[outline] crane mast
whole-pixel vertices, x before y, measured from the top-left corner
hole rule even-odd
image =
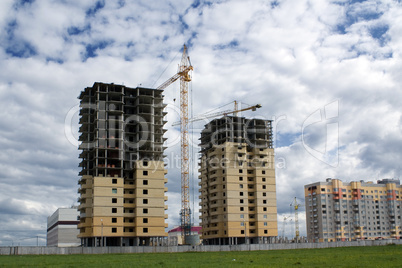
[[[187,50],[184,44],[182,57],[178,73],[183,73],[180,77],[180,115],[181,149],[181,210],[180,212],[183,243],[186,244],[186,237],[191,234],[191,212],[189,200],[189,151],[188,132],[189,134],[188,125],[188,84],[191,80],[188,70],[192,69],[189,58],[187,54]]]
[[[192,80],[189,72],[193,70],[189,57],[187,54],[187,48],[184,44],[181,61],[177,73],[155,89],[163,90],[180,78],[180,121],[181,143],[181,209],[180,213],[183,242],[186,243],[186,237],[191,234],[191,211],[189,201],[189,152],[188,129],[188,83]]]
[[[299,228],[299,224],[298,215],[299,207],[302,206],[300,203],[298,203],[296,196],[293,201],[290,205],[294,207],[295,215],[295,242],[298,243],[299,239],[299,233],[300,235]]]

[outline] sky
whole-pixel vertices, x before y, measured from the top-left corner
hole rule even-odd
[[[253,0],[192,1],[178,0],[151,1],[63,0],[1,0],[0,8],[0,246],[45,244],[47,219],[57,208],[77,205],[79,169],[77,97],[82,90],[96,82],[121,84],[131,87],[156,87],[176,73],[183,44],[187,45],[193,68],[191,88],[191,115],[200,115],[218,108],[232,109],[234,100],[240,101],[240,107],[259,104],[263,107],[254,112],[243,112],[243,116],[273,120],[277,188],[278,228],[282,234],[284,217],[290,217],[285,226],[285,235],[293,235],[291,203],[295,197],[304,203],[304,185],[335,177],[346,182],[357,180],[373,181],[386,178],[400,179],[402,148],[401,129],[402,85],[402,4],[400,0],[365,1]],[[165,89],[165,102],[168,106],[167,140],[169,229],[179,224],[180,195],[179,131],[172,125],[178,118],[179,82]],[[192,146],[194,156],[191,193],[194,206],[194,223],[198,222],[197,158],[199,133],[206,121],[194,123]],[[299,216],[301,236],[306,234],[305,215],[301,206]]]

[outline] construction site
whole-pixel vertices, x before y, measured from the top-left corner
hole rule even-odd
[[[272,126],[272,121],[242,117],[237,114],[247,110],[254,111],[262,106],[260,104],[239,109],[235,100],[235,109],[189,118],[189,87],[193,67],[184,45],[181,60],[177,73],[156,88],[148,88],[140,87],[132,88],[121,85],[96,82],[92,87],[85,88],[80,95],[80,150],[81,168],[78,193],[80,220],[78,227],[82,246],[89,247],[116,246],[159,246],[166,245],[167,231],[167,170],[164,163],[166,111],[162,91],[178,80],[180,81],[180,125],[181,196],[180,227],[182,244],[195,245],[202,243],[208,245],[268,244],[278,237],[275,171]],[[190,182],[189,124],[201,118],[211,120],[202,130],[200,139],[199,180],[199,196],[201,235],[191,233],[193,210],[190,207]]]

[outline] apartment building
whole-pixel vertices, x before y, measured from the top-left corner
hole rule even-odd
[[[52,215],[47,218],[47,246],[66,247],[75,247],[81,245],[80,239],[78,238],[79,230],[77,229],[79,214],[76,207],[70,208],[60,208],[55,211]]]
[[[201,140],[200,177],[200,213],[203,243],[211,245],[228,245],[250,243],[250,244],[269,243],[272,238],[277,236],[277,213],[274,150],[272,144],[272,124],[271,120],[250,119],[234,116],[226,116],[216,119],[207,124],[201,134]]]
[[[131,88],[122,85],[95,83],[92,87],[85,88],[80,95],[80,148],[81,168],[78,192],[80,196],[78,200],[80,204],[78,208],[80,212],[79,235],[83,246],[117,246],[160,245],[167,235],[165,231],[167,215],[165,214],[167,198],[165,185],[167,181],[163,159],[164,145],[164,116],[163,91],[141,87]]]
[[[388,179],[378,180],[376,184],[372,182],[356,181],[345,183],[337,179],[328,179],[324,182],[318,182],[305,185],[305,198],[307,230],[307,237],[309,242],[318,242],[347,241],[367,239],[373,239],[392,238],[399,239],[402,233],[402,224],[401,217],[402,213],[401,206],[402,201],[401,194],[402,188],[399,180]]]

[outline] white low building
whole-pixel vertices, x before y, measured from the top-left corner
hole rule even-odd
[[[66,247],[75,247],[81,245],[80,239],[77,237],[79,233],[79,229],[76,228],[79,222],[79,213],[76,207],[72,208],[60,208],[55,211],[52,215],[48,217],[47,224],[47,246]]]

